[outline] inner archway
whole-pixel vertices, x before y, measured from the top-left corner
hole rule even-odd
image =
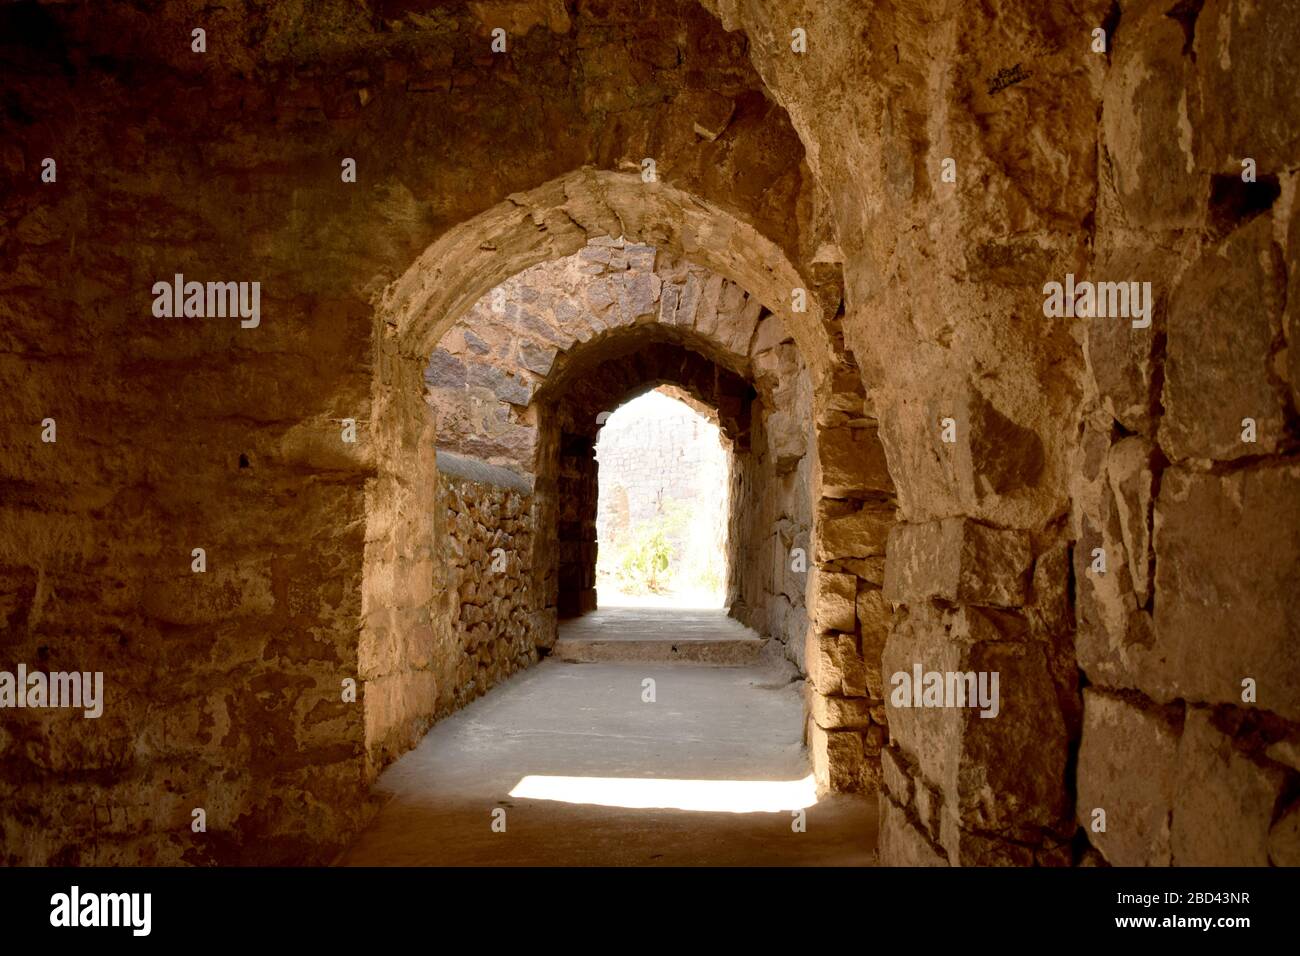
[[[446,601],[429,619],[444,626],[436,659],[437,715],[448,715],[488,692],[504,708],[520,683],[492,691],[521,670],[543,700],[555,665],[543,658],[613,667],[706,665],[718,676],[694,676],[700,707],[719,708],[689,740],[706,743],[734,721],[726,708],[764,706],[708,684],[723,679],[719,666],[750,674],[746,694],[778,700],[769,722],[747,727],[745,751],[759,755],[742,779],[771,779],[793,793],[872,789],[866,730],[874,700],[843,706],[845,686],[828,687],[825,654],[813,654],[822,684],[808,685],[809,640],[824,619],[810,603],[828,582],[858,588],[855,575],[833,565],[837,555],[815,541],[818,516],[842,517],[860,506],[847,500],[828,510],[820,499],[822,433],[851,435],[861,424],[862,392],[856,387],[832,402],[819,395],[801,343],[790,327],[808,320],[800,311],[788,322],[746,287],[684,254],[623,236],[600,236],[572,254],[532,265],[490,288],[441,334],[422,369],[424,409],[410,409],[408,423],[432,411],[439,497],[433,513],[447,534]],[[619,408],[665,391],[705,417],[726,449],[727,467],[714,470],[715,511],[719,607],[640,609],[629,616],[598,608],[600,435]],[[710,763],[689,764],[693,745],[684,740],[682,772],[707,782]],[[827,459],[835,495],[846,495],[843,462]],[[868,830],[875,807],[855,801],[848,816]],[[411,469],[410,442],[395,440],[399,468]],[[857,624],[835,619],[858,655]],[[612,671],[597,697],[630,678]],[[410,470],[401,483],[418,493],[420,476]],[[647,677],[646,702],[653,702],[656,677]],[[454,734],[454,720],[430,737]],[[647,764],[647,780],[666,771]],[[409,367],[398,347],[393,362]],[[825,693],[833,702],[811,707]],[[679,673],[663,678],[676,688]]]

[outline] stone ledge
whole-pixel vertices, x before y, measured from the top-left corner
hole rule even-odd
[[[488,464],[465,456],[439,450],[436,454],[438,474],[460,479],[514,490],[524,494],[532,494],[533,488],[529,479],[505,468]]]

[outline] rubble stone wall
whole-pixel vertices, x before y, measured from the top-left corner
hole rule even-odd
[[[445,512],[448,559],[447,588],[454,595],[450,624],[457,636],[454,707],[465,705],[517,671],[537,662],[541,653],[553,646],[556,636],[555,616],[537,605],[533,585],[534,523],[532,487],[510,472],[439,453],[439,505]]]

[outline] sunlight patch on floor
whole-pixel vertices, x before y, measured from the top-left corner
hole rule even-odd
[[[791,811],[811,807],[817,803],[815,782],[811,774],[802,779],[783,781],[698,780],[684,779],[581,777],[541,775],[527,775],[508,794],[513,798],[556,801],[567,803],[636,809],[677,809],[691,811],[745,813]]]

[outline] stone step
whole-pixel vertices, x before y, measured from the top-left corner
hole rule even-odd
[[[561,636],[553,647],[552,656],[566,662],[589,663],[601,662],[646,663],[677,662],[717,666],[746,666],[760,663],[768,639],[756,638],[684,638],[672,640],[660,638],[621,638],[569,637]]]
[[[602,607],[581,617],[560,621],[558,639],[551,654],[560,661],[582,662],[668,663],[677,662],[718,666],[747,666],[761,662],[768,641],[719,609],[681,609],[661,607]]]

